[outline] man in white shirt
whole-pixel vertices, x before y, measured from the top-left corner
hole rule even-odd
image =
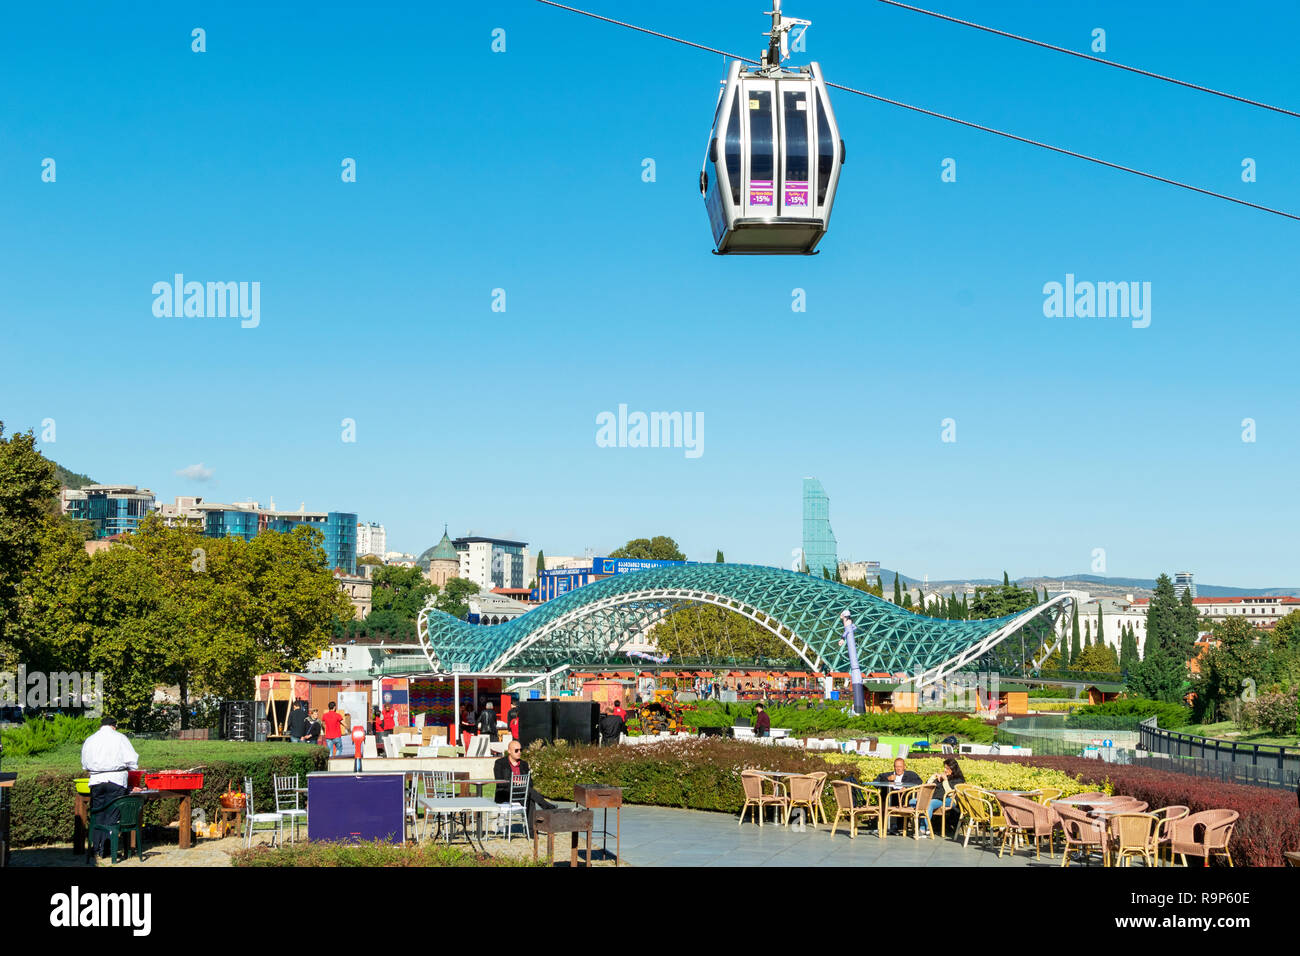
[[[103,810],[119,798],[127,794],[128,770],[138,769],[138,756],[128,738],[116,730],[116,718],[103,717],[100,729],[86,740],[81,751],[81,765],[88,772],[91,798],[90,811],[91,815],[100,814],[104,823],[115,823],[119,818],[119,812],[115,809],[102,814]],[[94,852],[97,857],[104,853],[107,834],[101,830],[94,835]]]

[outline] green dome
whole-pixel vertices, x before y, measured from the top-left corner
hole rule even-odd
[[[426,569],[430,566],[431,562],[440,560],[458,562],[459,556],[444,527],[444,533],[441,539],[436,545],[422,553],[417,561],[418,565]]]

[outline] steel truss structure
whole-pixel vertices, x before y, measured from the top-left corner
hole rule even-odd
[[[1064,594],[1013,616],[987,620],[951,621],[915,614],[860,590],[801,573],[763,566],[700,563],[651,569],[604,578],[554,599],[509,622],[491,626],[471,625],[428,606],[421,611],[417,624],[420,643],[434,672],[468,671],[487,674],[510,669],[550,670],[558,666],[599,667],[613,663],[624,647],[676,608],[691,604],[717,605],[752,619],[785,642],[813,672],[848,671],[847,649],[842,640],[841,612],[849,611],[856,626],[856,639],[862,671],[915,674],[918,687],[936,683],[1022,630],[1033,637],[1036,661],[1045,660],[1058,643],[1073,600]]]

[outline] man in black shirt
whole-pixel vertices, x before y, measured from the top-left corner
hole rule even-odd
[[[599,720],[597,726],[600,736],[601,746],[618,745],[621,736],[626,730],[625,724],[621,718],[611,711],[605,711]]]
[[[291,742],[300,742],[306,731],[308,723],[308,717],[304,701],[295,701],[287,720],[288,732]]]

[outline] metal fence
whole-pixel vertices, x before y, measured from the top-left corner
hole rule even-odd
[[[1137,719],[1131,718],[1107,718],[1105,722],[1110,726],[1098,728],[1067,723],[1064,715],[1017,718],[998,725],[997,742],[1032,748],[1034,755],[1063,756],[1094,756],[1107,762],[1128,763],[1139,739]]]
[[[1143,758],[1143,765],[1217,778],[1223,781],[1275,787],[1295,787],[1300,779],[1300,749],[1276,745],[1253,744],[1205,737],[1159,728],[1155,716],[1140,722],[1141,749],[1162,756]]]

